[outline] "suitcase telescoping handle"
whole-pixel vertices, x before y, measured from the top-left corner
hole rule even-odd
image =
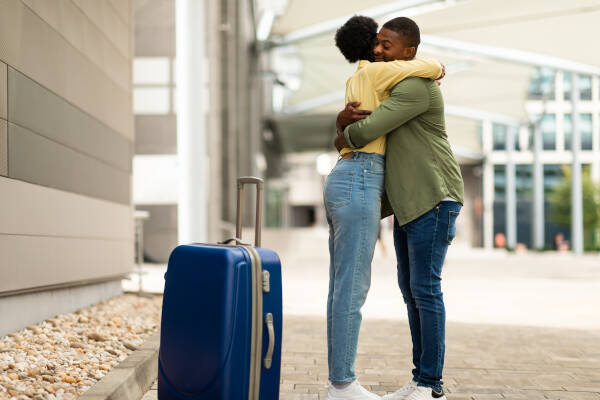
[[[262,194],[264,185],[264,181],[262,179],[254,177],[240,177],[237,181],[237,207],[236,230],[236,238],[241,240],[242,236],[242,222],[243,190],[245,184],[256,184],[257,188],[256,205],[255,240],[255,246],[260,248],[261,240],[262,212]]]

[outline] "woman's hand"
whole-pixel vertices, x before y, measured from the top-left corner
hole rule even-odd
[[[370,115],[372,111],[359,109],[357,107],[362,103],[358,102],[350,102],[346,105],[345,109],[338,114],[336,122],[336,125],[338,129],[338,133],[339,135],[339,130],[343,131],[347,126],[355,122],[363,119]]]
[[[338,152],[340,152],[343,148],[347,148],[350,147],[346,141],[344,136],[338,134],[334,140],[334,143],[333,143]]]

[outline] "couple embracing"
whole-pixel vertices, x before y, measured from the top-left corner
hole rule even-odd
[[[407,307],[413,348],[412,359],[414,366],[411,381],[383,399],[402,400],[446,399],[441,384],[445,345],[445,311],[441,288],[441,273],[447,249],[455,235],[455,222],[463,202],[463,183],[458,164],[453,155],[445,130],[443,98],[436,81],[444,76],[444,67],[436,60],[415,58],[420,39],[419,27],[411,19],[402,17],[389,20],[377,33],[377,23],[369,17],[354,16],[336,32],[336,44],[348,62],[359,62],[357,71],[348,79],[346,87],[346,107],[337,117],[338,135],[334,143],[341,156],[327,179],[324,190],[326,214],[329,226],[330,276],[327,309],[327,330],[329,381],[327,400],[378,399],[358,383],[354,369],[361,318],[360,310],[365,301],[370,285],[371,265],[381,218],[394,214],[394,242],[397,260],[398,284]]]

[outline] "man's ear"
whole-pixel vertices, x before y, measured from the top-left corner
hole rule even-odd
[[[405,51],[405,56],[408,58],[406,59],[412,60],[416,55],[416,47],[407,47],[403,50]]]

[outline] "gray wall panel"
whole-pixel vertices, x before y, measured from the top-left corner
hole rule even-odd
[[[2,254],[2,267],[0,271],[0,293],[67,283],[113,277],[130,273],[133,268],[133,254],[134,246],[132,241],[120,240],[100,240],[90,239],[20,235],[8,235],[0,234],[0,254]]]
[[[7,66],[4,62],[0,62],[0,118],[7,119]]]
[[[96,158],[124,171],[131,172],[132,143],[127,139],[102,123],[9,66],[8,71],[8,81],[9,93],[8,98],[9,110],[8,121],[19,125],[73,149]]]
[[[112,80],[103,68],[98,66],[70,43],[56,30],[20,0],[2,0],[0,4],[0,59],[6,63],[92,115],[124,136],[133,141],[133,114],[130,87],[124,88]],[[72,26],[85,21],[80,18],[65,17],[62,23]],[[87,1],[92,7],[94,3],[106,3],[103,1]],[[98,53],[104,50],[91,43]],[[126,76],[121,79],[126,80],[130,75],[128,70]],[[100,20],[109,16],[98,16]],[[114,70],[107,64],[106,69]]]
[[[8,172],[7,145],[7,124],[5,120],[0,119],[0,175],[7,176]]]
[[[135,115],[135,154],[177,154],[177,128],[176,115]]]
[[[122,204],[64,191],[26,182],[20,180],[0,177],[0,234],[15,234],[20,235],[73,237],[93,239],[119,239],[132,241],[133,233],[132,207],[128,204]]]
[[[8,123],[8,141],[9,177],[54,188],[126,204],[130,203],[130,174],[111,167],[104,163],[59,144],[15,124]]]

